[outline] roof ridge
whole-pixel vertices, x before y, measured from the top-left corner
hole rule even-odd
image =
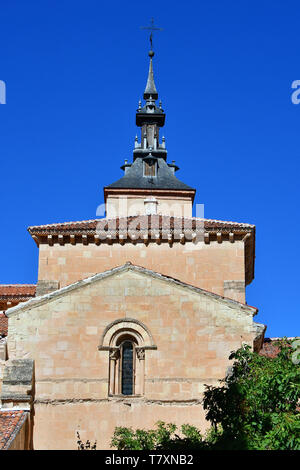
[[[238,305],[242,308],[245,308],[253,312],[253,316],[257,313],[258,309],[257,308],[221,295],[215,293],[193,285],[175,278],[141,266],[133,264],[131,262],[127,262],[120,266],[116,266],[103,272],[97,273],[93,275],[75,282],[69,285],[60,288],[55,291],[36,297],[31,298],[27,301],[22,303],[7,310],[6,315],[9,316],[19,311],[35,305],[42,305],[46,300],[51,300],[58,296],[78,288],[88,285],[92,282],[102,279],[104,279],[116,273],[131,269],[140,272],[142,272],[156,278],[165,280],[181,286],[216,299],[220,299],[229,304]]]
[[[156,217],[185,220],[200,221],[204,221],[216,223],[227,224],[231,224],[250,227],[255,227],[255,225],[244,222],[239,222],[223,220],[197,217],[191,217],[164,215],[159,214],[147,215],[142,215],[136,214],[138,215],[112,217],[110,218],[100,218],[84,220],[75,221],[59,222],[49,224],[35,225],[30,226],[26,229],[29,231],[32,229],[44,227],[45,228],[49,228],[59,226],[64,226],[72,224],[79,224],[99,222],[104,221],[108,222],[114,220],[139,218],[143,218]]]

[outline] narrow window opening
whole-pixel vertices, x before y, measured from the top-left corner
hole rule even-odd
[[[144,168],[143,176],[148,177],[156,177],[157,175],[157,165],[155,161],[154,161],[148,160],[150,161],[144,161],[143,164],[143,170]]]
[[[134,356],[133,351],[134,353],[133,343],[130,341],[124,341],[121,348],[121,353],[122,357],[121,364],[121,393],[124,395],[133,395],[134,391]]]

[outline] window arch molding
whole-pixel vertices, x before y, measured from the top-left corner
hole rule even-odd
[[[122,318],[124,319],[119,319],[112,322],[106,327],[101,337],[98,349],[101,350],[107,350],[107,348],[113,347],[114,335],[122,330],[127,331],[132,330],[130,331],[140,336],[140,340],[143,344],[146,349],[157,349],[157,346],[155,345],[153,337],[150,331],[145,324],[138,320],[130,318]]]
[[[119,396],[124,394],[123,380],[126,375],[128,382],[128,373],[131,374],[132,382],[132,387],[130,387],[130,396],[140,396],[144,394],[145,357],[146,350],[154,350],[158,348],[154,343],[153,337],[149,329],[143,323],[138,320],[130,318],[116,320],[108,325],[103,332],[98,349],[101,351],[109,351],[109,385],[108,394],[111,396],[115,395]],[[124,361],[124,343],[132,343],[132,356],[128,366]],[[128,368],[125,374],[124,368],[126,365]]]

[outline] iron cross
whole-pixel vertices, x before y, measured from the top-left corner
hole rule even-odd
[[[141,27],[141,29],[145,30],[149,30],[151,31],[150,35],[150,39],[151,51],[153,47],[153,32],[156,31],[163,31],[163,28],[159,28],[154,25],[154,19],[152,18],[151,17],[150,26],[145,27]]]

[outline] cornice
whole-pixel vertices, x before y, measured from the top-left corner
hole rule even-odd
[[[134,244],[142,243],[146,245],[153,243],[159,244],[166,243],[171,247],[176,243],[182,244],[203,242],[204,244],[230,242],[243,241],[245,245],[245,262],[246,284],[250,283],[254,277],[255,245],[255,225],[209,219],[173,217],[157,215],[153,216],[136,216],[111,219],[100,219],[35,226],[27,228],[38,247],[42,244],[54,245],[81,244],[85,245],[116,244],[124,245],[129,243]]]

